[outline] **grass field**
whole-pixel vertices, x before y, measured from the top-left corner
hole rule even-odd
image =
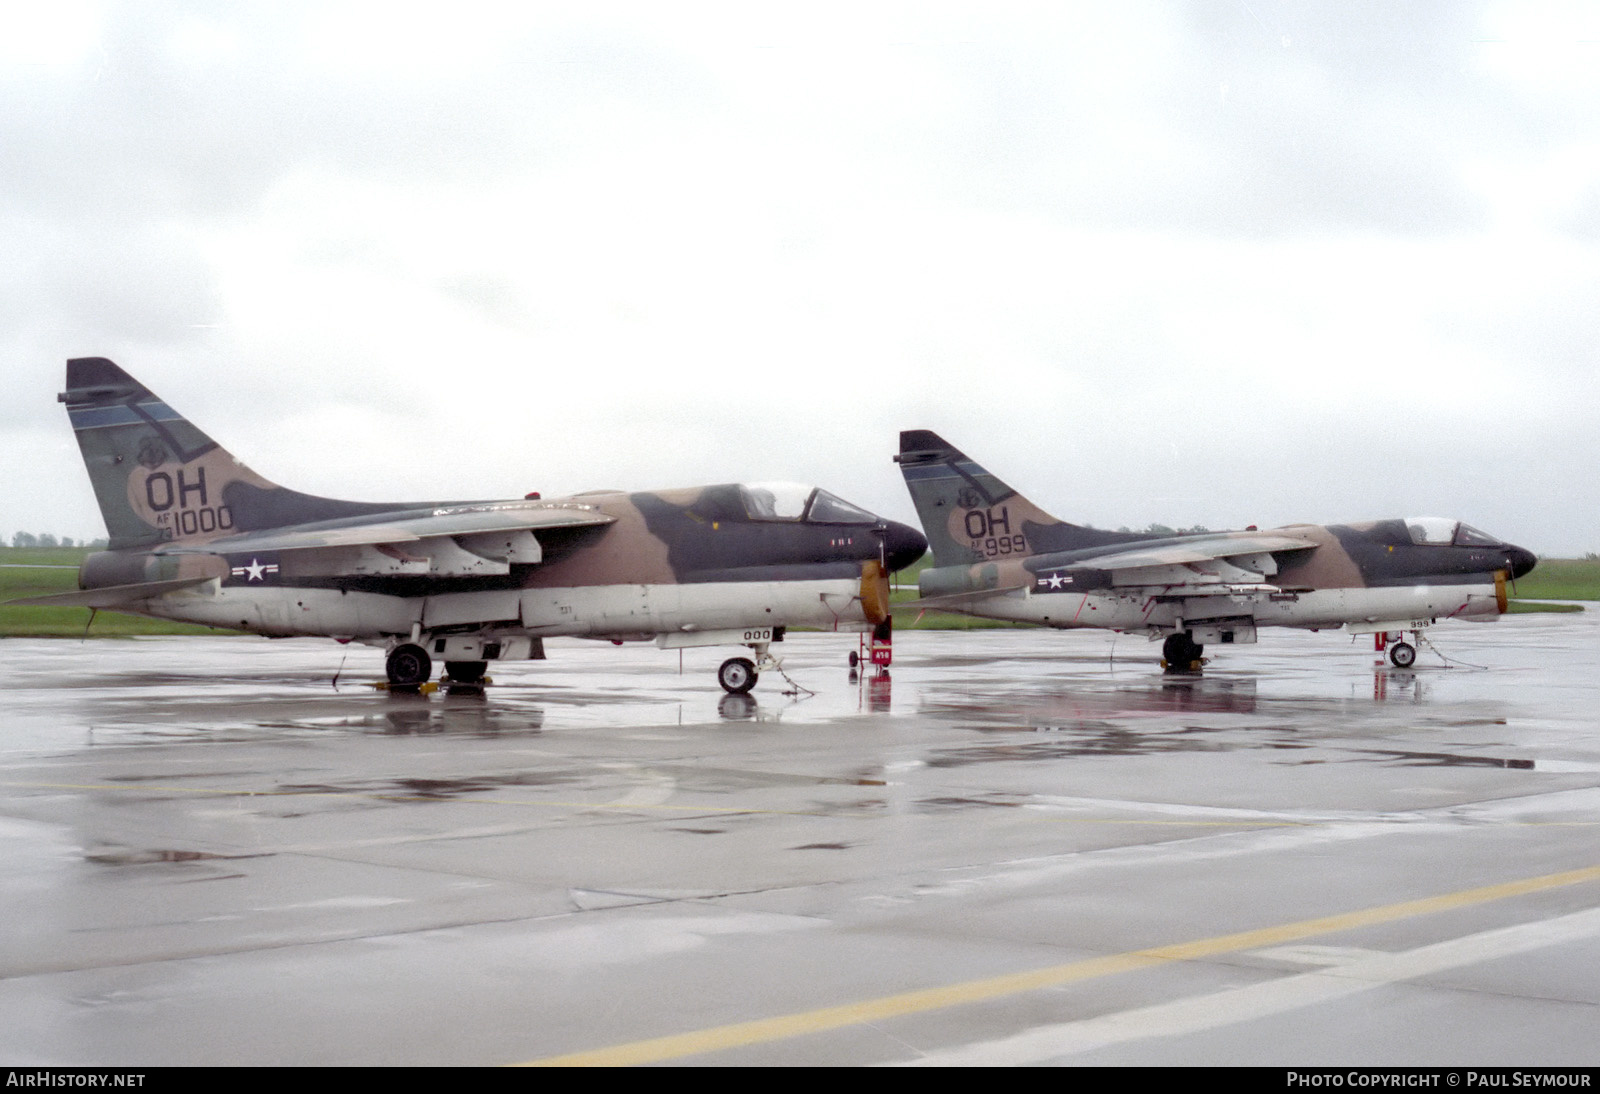
[[[116,637],[132,635],[229,634],[234,632],[103,611],[94,613],[92,625],[88,608],[12,607],[4,602],[23,597],[73,591],[77,588],[76,571],[90,548],[0,548],[0,636]],[[1600,600],[1600,559],[1543,559],[1533,573],[1517,582],[1511,607],[1512,612],[1573,611],[1579,608],[1542,603],[1549,600]],[[896,577],[892,605],[897,629],[988,629],[1032,626],[941,612],[908,610],[902,605],[916,598],[917,574],[927,565],[926,561]]]
[[[1513,613],[1544,612],[1574,612],[1583,610],[1579,605],[1547,603],[1551,600],[1600,600],[1600,559],[1541,559],[1532,573],[1514,583],[1509,611]]]
[[[1540,559],[1533,572],[1515,582],[1512,595],[1517,600],[1600,600],[1600,559]]]

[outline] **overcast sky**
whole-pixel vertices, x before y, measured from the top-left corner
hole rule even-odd
[[[0,1],[0,533],[104,534],[58,393],[68,356],[110,356],[263,475],[304,491],[367,500],[485,497],[768,479],[805,480],[899,520],[913,514],[892,458],[901,428],[933,428],[1056,515],[1104,527],[1202,524],[1215,528],[1427,514],[1454,516],[1546,555],[1600,551],[1600,6],[1586,3],[1249,2],[981,4],[96,3]]]

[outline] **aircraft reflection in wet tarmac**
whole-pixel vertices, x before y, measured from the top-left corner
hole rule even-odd
[[[110,550],[89,556],[79,572],[80,592],[18,601],[119,610],[276,636],[319,635],[385,647],[390,686],[413,689],[429,681],[436,656],[456,684],[482,681],[490,661],[542,659],[545,636],[572,635],[618,642],[655,639],[662,648],[744,644],[756,655],[725,660],[717,677],[728,693],[748,692],[762,669],[779,664],[769,651],[791,625],[874,633],[886,644],[890,627],[888,574],[914,562],[926,548],[922,533],[858,508],[821,489],[787,483],[729,484],[645,493],[593,492],[567,498],[383,504],[340,501],[290,491],[257,475],[108,359],[85,358],[68,361],[65,402],[110,535]]]
[[[1056,691],[1034,689],[1021,701],[1010,691],[970,691],[922,702],[920,713],[945,719],[984,736],[984,743],[940,749],[925,760],[930,767],[948,768],[998,762],[1265,749],[1293,753],[1323,746],[1308,739],[1303,702],[1262,698],[1258,679],[1186,675],[1105,687],[1089,685]],[[1533,769],[1532,762],[1467,755],[1355,748],[1350,759],[1405,765],[1429,764]],[[1423,704],[1427,697],[1416,672],[1373,669],[1374,702]],[[1452,710],[1438,726],[1456,729],[1471,725],[1505,725],[1504,717],[1463,718]],[[1288,756],[1279,763],[1328,762],[1326,758],[1306,762]]]
[[[1021,702],[1000,692],[989,698],[980,694],[926,704],[924,711],[960,719],[973,719],[969,728],[987,732],[1055,733],[1185,714],[1256,714],[1258,687],[1256,679],[1177,677],[1160,679],[1158,683],[1036,692]]]
[[[1069,628],[1090,627],[1165,637],[1162,656],[1169,672],[1199,669],[1205,643],[1255,643],[1257,627],[1334,628],[1374,636],[1396,667],[1407,668],[1416,660],[1415,644],[1401,640],[1443,618],[1488,622],[1507,610],[1506,582],[1532,570],[1536,556],[1454,520],[1428,517],[1331,526],[1292,525],[1276,529],[1169,535],[1107,532],[1054,519],[930,430],[903,431],[898,461],[929,540],[935,564],[920,575],[921,605],[979,616]]]
[[[481,685],[468,689],[454,687],[447,689],[444,701],[438,704],[421,700],[416,696],[397,691],[391,695],[393,705],[382,715],[381,730],[387,735],[405,736],[424,735],[461,735],[490,738],[538,734],[543,722],[543,709],[519,703],[510,707],[488,701]],[[368,717],[362,720],[367,724],[378,724]]]

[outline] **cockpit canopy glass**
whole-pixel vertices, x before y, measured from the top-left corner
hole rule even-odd
[[[1469,525],[1446,518],[1432,517],[1407,518],[1405,523],[1412,542],[1421,545],[1494,546],[1500,544],[1497,539]]]
[[[1500,546],[1500,540],[1462,522],[1458,527],[1454,542],[1457,546]]]
[[[880,520],[876,515],[857,507],[820,488],[815,491],[806,516],[807,521],[813,523],[845,523],[849,524],[876,523]]]
[[[739,485],[739,492],[747,516],[754,521],[804,521],[810,523],[876,523],[879,519],[873,514],[857,507],[824,490],[797,483],[769,482]]]
[[[802,519],[812,488],[799,483],[770,482],[764,483],[742,484],[739,489],[747,516],[753,520],[778,520],[797,521]]]

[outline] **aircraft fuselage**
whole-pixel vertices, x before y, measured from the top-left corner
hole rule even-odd
[[[1343,628],[1358,632],[1416,631],[1441,618],[1488,621],[1507,609],[1507,583],[1534,568],[1533,554],[1455,520],[1427,517],[1336,525],[1292,525],[1273,529],[1162,535],[1101,530],[1056,519],[929,430],[904,431],[898,460],[937,561],[919,577],[923,603],[957,612],[1061,628],[1094,627],[1167,636],[1168,659],[1193,665],[1206,642],[1254,643],[1258,627]],[[1396,664],[1415,653],[1409,645]]]
[[[463,546],[484,550],[477,537],[437,536],[396,547],[358,546],[210,554],[187,549],[101,552],[84,564],[79,585],[91,589],[193,577],[214,579],[126,605],[144,614],[271,635],[327,635],[368,641],[472,626],[496,633],[547,636],[639,637],[674,632],[684,635],[754,626],[853,629],[880,622],[876,582],[920,553],[923,540],[915,530],[859,512],[861,520],[753,519],[742,503],[749,487],[728,485],[644,493],[603,493],[537,503],[542,508],[568,507],[609,519],[607,524],[543,529],[520,557],[500,544],[487,558]],[[360,529],[374,518],[365,515],[347,524]],[[513,509],[520,502],[484,503]]]

